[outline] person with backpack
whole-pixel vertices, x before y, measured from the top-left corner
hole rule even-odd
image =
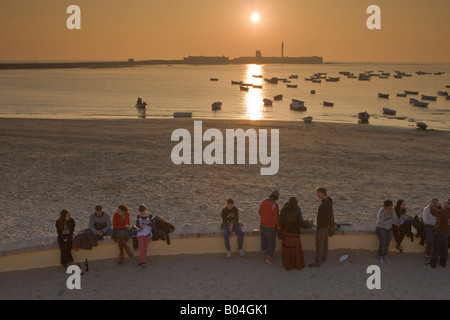
[[[263,256],[264,263],[268,264],[272,264],[272,257],[274,253],[276,246],[276,234],[279,227],[279,223],[278,219],[279,213],[279,209],[277,201],[279,200],[279,192],[275,189],[271,194],[268,199],[264,199],[261,204],[258,212],[260,216],[260,232],[261,248],[261,252]]]

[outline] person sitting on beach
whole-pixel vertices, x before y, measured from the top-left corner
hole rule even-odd
[[[282,241],[282,263],[285,270],[289,270],[295,268],[299,270],[305,267],[305,261],[301,242],[300,235],[302,232],[302,227],[306,228],[308,225],[303,219],[301,208],[299,207],[297,198],[291,197],[281,210],[280,217],[280,230],[286,230],[286,236]]]
[[[261,251],[263,255],[264,262],[267,264],[272,264],[272,257],[274,253],[276,246],[276,232],[279,225],[278,217],[279,213],[279,208],[277,202],[279,198],[279,192],[275,189],[271,194],[268,199],[264,199],[261,204],[258,212],[260,216],[260,229]]]
[[[228,198],[226,207],[222,211],[221,215],[222,219],[222,228],[224,236],[225,246],[227,250],[227,258],[231,258],[231,252],[230,243],[229,239],[231,232],[235,232],[238,238],[238,252],[240,256],[246,255],[242,249],[244,236],[244,232],[242,230],[239,220],[238,209],[234,205],[234,200]]]
[[[393,202],[390,200],[385,200],[383,204],[383,208],[380,209],[378,213],[378,217],[376,225],[376,234],[379,240],[378,258],[381,263],[386,262],[390,263],[390,260],[388,256],[389,248],[390,243],[393,235],[393,215],[395,214],[393,208]]]
[[[139,267],[142,268],[146,267],[146,262],[147,248],[150,241],[152,237],[152,221],[153,215],[150,214],[145,204],[141,204],[139,207],[139,214],[137,217],[136,226],[138,229],[137,235],[139,251]]]
[[[100,205],[95,206],[95,213],[91,214],[89,224],[89,228],[84,231],[89,232],[99,240],[103,240],[104,236],[111,236],[113,233],[111,220],[109,214],[103,211],[103,207]]]
[[[411,223],[407,218],[405,200],[399,199],[396,204],[395,208],[395,212],[393,215],[393,234],[396,241],[396,249],[402,253],[403,251],[401,244],[406,234],[410,238],[412,242],[414,240],[414,236],[411,230]]]
[[[60,262],[63,267],[67,268],[68,264],[74,261],[71,253],[73,236],[75,227],[75,222],[70,213],[68,209],[63,209],[60,213],[59,219],[56,221],[57,239],[60,250]]]
[[[315,239],[316,251],[315,262],[308,264],[308,267],[320,267],[322,263],[327,260],[328,250],[328,243],[329,229],[332,227],[334,231],[334,222],[333,202],[331,198],[327,195],[327,190],[323,187],[319,187],[315,189],[317,194],[317,198],[321,200],[321,203],[318,209],[317,220],[317,226],[315,234]]]
[[[131,227],[129,218],[130,214],[126,205],[120,204],[117,209],[113,216],[113,236],[114,240],[118,242],[119,250],[119,256],[118,263],[122,265],[124,258],[124,249],[128,256],[133,258],[134,254],[131,251],[129,247],[127,246],[127,242],[130,237],[130,231]]]
[[[429,264],[432,268],[436,268],[438,260],[441,266],[445,268],[448,255],[448,242],[450,231],[450,198],[444,204],[443,209],[438,209],[439,203],[434,205],[430,206],[430,210],[431,214],[437,218],[437,222],[433,242],[433,254]]]
[[[437,221],[436,217],[431,214],[430,209],[431,206],[435,205],[437,206],[439,202],[438,199],[434,198],[430,201],[430,204],[424,208],[423,214],[423,218],[425,231],[425,237],[426,245],[425,254],[425,258],[430,258],[431,256],[433,245],[433,241],[435,230],[436,223]]]

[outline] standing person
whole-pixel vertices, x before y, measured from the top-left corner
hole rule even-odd
[[[425,239],[426,243],[425,258],[430,258],[431,256],[433,245],[433,241],[435,230],[437,220],[436,217],[431,214],[430,209],[431,206],[435,205],[437,206],[439,202],[437,198],[433,198],[428,206],[425,207],[423,213],[423,217],[425,232]]]
[[[84,231],[89,232],[99,240],[103,240],[104,236],[111,236],[113,233],[111,220],[109,214],[103,211],[103,208],[100,204],[95,207],[95,211],[90,217],[89,224],[89,228]]]
[[[229,239],[231,232],[234,231],[238,238],[238,252],[240,256],[246,255],[242,249],[244,236],[244,232],[243,232],[239,222],[239,218],[238,209],[234,205],[234,200],[228,198],[226,207],[222,211],[221,215],[222,219],[222,228],[224,236],[225,246],[227,250],[227,258],[231,258],[231,251]]]
[[[297,198],[291,197],[282,209],[280,215],[280,230],[286,230],[286,237],[282,241],[282,263],[285,270],[289,270],[295,268],[299,270],[305,267],[305,261],[301,242],[300,235],[302,232],[302,227],[307,227],[306,223],[303,219],[301,208],[299,207]]]
[[[333,202],[331,198],[327,194],[327,190],[323,187],[316,188],[317,196],[321,201],[321,203],[318,209],[317,220],[317,226],[315,236],[316,254],[315,258],[315,262],[308,265],[310,267],[320,267],[322,263],[326,261],[328,252],[328,232],[330,228],[334,228],[334,223]]]
[[[390,242],[392,238],[393,232],[393,215],[395,214],[393,208],[393,204],[391,200],[385,200],[383,204],[383,208],[379,209],[378,216],[376,227],[376,233],[379,239],[380,244],[379,242],[378,258],[381,263],[386,262],[390,263],[390,260],[388,256]]]
[[[437,222],[433,242],[433,253],[432,258],[429,263],[432,268],[436,268],[439,257],[440,256],[439,264],[443,267],[445,267],[448,256],[448,241],[450,230],[450,199],[444,202],[444,206],[442,209],[438,209],[439,204],[430,206],[430,210],[431,214],[437,218]]]
[[[279,211],[278,205],[279,193],[276,189],[271,194],[268,199],[264,199],[261,204],[258,212],[260,216],[260,229],[261,251],[263,255],[264,262],[267,264],[272,264],[272,257],[274,253],[276,245],[276,232],[279,225],[278,219]]]
[[[127,242],[130,236],[129,232],[131,227],[130,220],[130,214],[126,205],[120,204],[117,209],[113,216],[113,236],[114,240],[118,242],[119,252],[119,256],[118,263],[122,265],[124,258],[124,249],[129,257],[133,257],[135,255],[131,251],[129,247],[127,246]]]
[[[75,227],[75,222],[70,213],[67,209],[63,209],[60,213],[59,219],[56,222],[56,227],[58,236],[57,237],[58,243],[60,250],[60,262],[63,267],[67,269],[68,263],[73,262],[73,258],[71,253],[73,236]]]
[[[406,213],[406,205],[404,200],[400,199],[396,202],[395,210],[395,214],[393,214],[393,234],[396,241],[396,249],[403,253],[403,249],[401,244],[406,234],[413,242],[414,236],[411,230],[411,223],[408,221]]]
[[[152,237],[152,221],[153,215],[150,214],[145,204],[141,204],[139,207],[139,214],[137,217],[136,226],[138,229],[137,235],[139,251],[140,256],[139,261],[139,268],[143,268],[147,267],[146,262],[147,248],[150,241]]]

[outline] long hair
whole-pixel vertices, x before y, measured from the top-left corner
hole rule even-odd
[[[401,209],[401,206],[405,201],[401,199],[399,199],[396,204],[395,209],[396,214],[399,219],[401,215],[406,211],[405,209]]]
[[[57,224],[59,229],[62,230],[64,229],[66,215],[71,213],[68,211],[70,210],[64,209],[60,212],[59,220],[58,218]]]

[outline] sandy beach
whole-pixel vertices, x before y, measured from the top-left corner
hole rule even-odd
[[[314,190],[317,186],[325,185],[334,201],[336,221],[351,221],[355,230],[374,230],[377,212],[384,199],[405,199],[409,216],[420,215],[432,197],[448,198],[448,180],[445,175],[448,170],[449,160],[445,152],[450,146],[450,132],[417,130],[353,124],[256,121],[236,121],[202,120],[203,131],[215,127],[225,133],[226,129],[279,129],[279,172],[273,176],[260,175],[261,164],[229,165],[174,165],[171,159],[172,148],[179,142],[171,142],[171,133],[178,128],[185,128],[193,134],[193,119],[77,120],[13,119],[0,119],[1,173],[3,180],[0,191],[1,211],[0,249],[4,250],[56,241],[54,222],[62,208],[69,208],[77,224],[76,231],[86,228],[95,205],[102,204],[111,215],[121,202],[129,205],[132,221],[136,217],[138,204],[146,203],[151,211],[171,222],[181,233],[217,231],[220,225],[220,212],[227,198],[232,197],[240,211],[240,218],[246,231],[258,228],[259,218],[257,212],[260,203],[274,188],[280,191],[280,203],[284,203],[291,195],[298,198],[305,218],[315,218],[319,203]]]
[[[177,255],[148,257],[148,267],[144,269],[137,269],[138,257],[127,259],[123,265],[119,266],[114,259],[92,261],[89,265],[89,271],[81,275],[81,290],[68,290],[65,284],[69,276],[62,267],[57,267],[0,273],[0,299],[40,299],[127,300],[149,299],[154,300],[225,300],[229,301],[246,300],[309,300],[344,299],[367,300],[375,299],[388,300],[417,300],[450,299],[450,267],[443,268],[439,266],[435,269],[425,266],[422,254],[391,254],[392,263],[379,264],[373,252],[362,250],[332,250],[326,263],[320,268],[307,268],[300,270],[285,271],[281,264],[281,254],[277,252],[274,258],[274,265],[269,266],[263,263],[259,253],[247,253],[245,257],[240,257],[236,254],[230,259],[226,259],[224,254]],[[368,290],[366,282],[372,273],[367,273],[367,268],[371,265],[380,265],[381,289]],[[305,251],[305,258],[310,261],[314,258],[314,252]],[[348,254],[349,258],[343,262],[339,262],[339,257],[344,254]],[[148,288],[158,288],[155,292]]]

